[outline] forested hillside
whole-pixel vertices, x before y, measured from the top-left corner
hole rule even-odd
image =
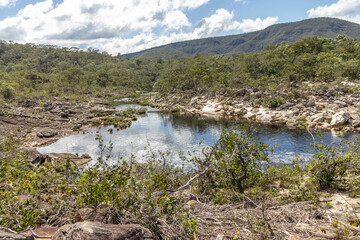
[[[157,61],[143,60],[129,60],[124,57],[113,57],[104,52],[100,54],[98,50],[92,49],[86,51],[82,51],[76,48],[59,48],[54,46],[46,45],[23,44],[0,42],[0,80],[1,88],[7,88],[14,92],[18,96],[44,96],[53,95],[53,96],[77,94],[96,94],[110,91],[113,92],[124,92],[137,90],[150,91],[154,82],[161,69],[160,65]]]
[[[285,42],[267,47],[263,52],[246,54],[235,55],[231,58],[221,55],[209,56],[211,55],[198,55],[184,59],[173,60],[169,68],[157,81],[154,86],[157,91],[166,92],[181,92],[188,91],[196,94],[208,92],[209,93],[214,93],[220,89],[235,89],[241,87],[256,87],[265,90],[277,90],[283,88],[290,88],[294,84],[306,81],[313,81],[326,83],[333,82],[337,80],[358,80],[360,76],[360,40],[353,40],[340,34],[336,39],[327,39],[315,37],[311,37],[299,40],[295,43]]]
[[[106,53],[100,53],[96,50],[83,51],[73,48],[69,49],[50,46],[39,46],[27,44],[0,43],[0,84],[4,98],[27,96],[31,97],[71,95],[126,95],[139,91],[146,92],[155,90],[163,93],[186,92],[197,95],[205,93],[214,94],[221,89],[230,92],[234,89],[241,87],[256,87],[268,90],[275,90],[281,88],[290,88],[294,84],[304,81],[333,82],[337,80],[358,80],[360,76],[360,40],[354,40],[343,35],[339,35],[336,39],[329,39],[314,37],[304,38],[294,43],[284,42],[267,47],[263,52],[235,55],[234,56],[198,54],[194,56],[173,60],[127,59],[121,56],[113,57]]]
[[[285,41],[294,42],[302,38],[313,36],[317,36],[323,38],[334,38],[339,34],[354,38],[360,37],[360,25],[355,23],[333,18],[315,18],[297,22],[278,24],[270,26],[263,30],[243,34],[218,37],[214,37],[174,43],[134,53],[123,55],[129,58],[135,57],[144,58],[158,58],[171,59],[194,55],[200,53],[224,54],[230,56],[232,54],[249,53],[253,51],[258,52],[264,50],[267,46]]]

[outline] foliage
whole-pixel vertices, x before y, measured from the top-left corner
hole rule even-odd
[[[224,131],[216,144],[205,152],[206,158],[202,159],[196,158],[194,160],[199,170],[210,172],[205,174],[199,186],[201,191],[211,191],[218,188],[223,189],[231,189],[236,191],[242,193],[248,188],[252,186],[261,178],[263,166],[269,162],[268,153],[268,146],[260,142],[257,142],[255,138],[252,137],[252,129],[248,126],[241,126],[229,132]]]
[[[156,59],[160,58],[167,59],[175,59],[181,57],[197,54],[203,52],[215,54],[223,54],[227,55],[243,53],[258,52],[262,51],[266,49],[271,49],[273,44],[284,41],[290,42],[294,42],[299,39],[314,36],[318,36],[324,38],[334,38],[339,34],[343,34],[355,38],[360,37],[360,30],[357,24],[333,18],[315,18],[302,21],[282,24],[273,25],[265,29],[260,31],[242,34],[219,37],[213,37],[175,43],[158,47],[135,53],[126,54],[125,56],[130,58],[134,57],[144,59]],[[318,46],[310,44],[308,48]]]
[[[311,175],[319,184],[320,189],[323,190],[340,186],[338,185],[345,180],[344,177],[348,174],[349,164],[352,159],[351,153],[346,153],[344,147],[333,147],[319,144],[315,146],[317,147],[317,151],[314,156],[308,167]]]

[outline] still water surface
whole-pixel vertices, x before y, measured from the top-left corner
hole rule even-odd
[[[213,145],[218,139],[224,130],[229,130],[239,123],[233,120],[219,119],[214,119],[195,116],[183,115],[176,113],[161,112],[156,109],[148,107],[147,113],[139,117],[138,120],[133,122],[130,128],[118,131],[114,130],[112,135],[108,131],[111,127],[102,127],[98,129],[92,129],[79,134],[65,137],[50,145],[38,148],[39,153],[76,153],[80,154],[88,153],[94,160],[100,155],[99,142],[95,139],[98,134],[101,135],[105,145],[109,146],[112,143],[111,159],[128,158],[132,155],[139,161],[143,161],[153,153],[166,152],[171,153],[167,159],[174,161],[176,163],[182,163],[181,158],[185,157],[189,158],[189,151],[199,155],[203,147]],[[308,132],[301,130],[290,130],[284,127],[265,125],[256,125],[257,131],[255,135],[258,140],[271,145],[278,144],[274,151],[271,155],[271,159],[276,160],[289,161],[297,155],[302,158],[309,159],[312,154],[313,147],[311,147],[312,139]],[[334,144],[339,143],[344,140],[352,139],[355,134],[348,134],[341,137],[334,133],[328,132],[323,134],[323,138],[316,140],[321,141],[326,144]],[[141,107],[139,105],[129,104],[124,104],[117,107],[118,109],[135,108]]]

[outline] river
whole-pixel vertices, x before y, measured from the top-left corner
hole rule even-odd
[[[176,113],[163,112],[153,108],[147,107],[147,113],[138,117],[138,120],[133,122],[130,128],[117,131],[115,128],[112,134],[107,130],[114,128],[110,126],[91,129],[78,134],[65,137],[47,146],[43,146],[36,149],[41,153],[72,153],[81,155],[85,153],[89,154],[94,160],[100,156],[99,141],[95,139],[97,135],[101,136],[103,142],[107,147],[112,146],[110,153],[107,149],[104,154],[110,154],[110,161],[115,161],[123,158],[128,159],[131,155],[138,161],[143,161],[153,155],[166,154],[168,161],[172,161],[177,164],[183,164],[182,159],[191,157],[191,155],[199,155],[203,147],[212,145],[217,141],[224,130],[230,130],[240,122],[228,119],[216,119]],[[271,145],[277,144],[273,153],[270,154],[271,160],[288,162],[296,156],[306,160],[311,159],[313,147],[311,145],[312,139],[309,133],[304,130],[291,130],[284,127],[268,125],[260,125],[258,124],[253,126],[258,130],[254,135],[258,140]],[[320,134],[323,135],[320,139],[319,134],[315,134],[317,141],[326,144],[335,144],[345,140],[353,139],[354,134],[346,134],[341,137],[335,133],[328,132]],[[118,109],[135,108],[141,107],[139,105],[129,104],[122,104],[117,107]]]

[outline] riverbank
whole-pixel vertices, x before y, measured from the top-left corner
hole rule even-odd
[[[175,111],[180,111],[193,114],[237,118],[252,122],[281,125],[287,126],[289,128],[304,128],[304,126],[319,130],[326,131],[360,132],[360,92],[354,92],[342,91],[335,89],[306,90],[292,91],[285,90],[276,92],[262,91],[255,88],[238,89],[232,96],[221,94],[213,96],[196,96],[180,94],[176,94],[165,96],[154,95],[145,100],[151,104]]]
[[[109,233],[118,234],[121,228],[123,233],[142,239],[172,238],[177,239],[267,239],[273,238],[294,240],[303,239],[357,239],[360,232],[358,217],[360,213],[357,183],[357,169],[356,161],[342,165],[338,173],[337,162],[318,165],[335,164],[335,177],[333,185],[326,190],[320,189],[315,175],[311,173],[311,165],[303,165],[300,161],[290,165],[270,166],[255,173],[256,180],[241,193],[234,189],[232,184],[222,185],[228,178],[223,175],[225,166],[200,167],[207,161],[198,159],[197,168],[194,172],[186,172],[182,169],[164,165],[169,155],[163,155],[145,163],[125,162],[109,166],[105,160],[90,168],[82,168],[81,164],[88,156],[52,155],[29,159],[23,150],[50,143],[64,136],[75,134],[98,124],[117,123],[118,127],[130,125],[135,115],[111,108],[105,103],[95,99],[74,103],[66,103],[56,98],[44,103],[29,104],[28,101],[12,105],[2,106],[0,133],[20,139],[19,145],[10,139],[6,139],[13,150],[5,150],[7,145],[0,141],[0,149],[7,164],[6,168],[1,168],[3,192],[1,215],[2,225],[13,230],[36,228],[33,233],[16,234],[11,236],[33,239],[36,235],[52,237],[57,240],[61,236],[66,236],[71,239],[72,229],[95,234]],[[220,111],[214,111],[214,116],[231,116]],[[212,99],[191,98],[198,106],[200,101]],[[344,185],[343,168],[349,174]],[[247,146],[250,151],[257,151],[257,147]],[[10,236],[11,234],[0,231],[0,236]],[[177,112],[179,104],[170,109]],[[350,155],[355,159],[358,153],[354,152]],[[179,99],[180,104],[189,99]],[[342,164],[344,159],[338,159]],[[11,218],[15,213],[16,219]]]
[[[129,127],[139,113],[135,111],[128,111],[118,110],[110,106],[107,102],[97,98],[93,98],[85,100],[70,101],[65,99],[54,98],[44,102],[30,99],[23,101],[7,103],[0,105],[0,136],[6,137],[9,136],[21,142],[20,148],[25,151],[28,151],[33,158],[37,158],[40,154],[36,151],[36,147],[50,144],[66,136],[77,134],[90,128],[105,125],[113,125],[115,129],[121,129]],[[77,157],[73,155],[73,160]]]

